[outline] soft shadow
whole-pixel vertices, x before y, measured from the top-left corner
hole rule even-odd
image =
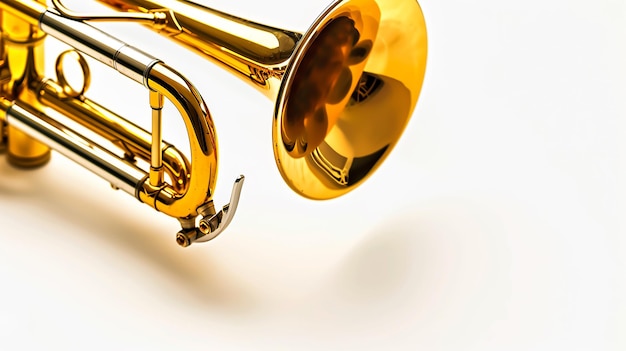
[[[76,228],[80,228],[81,240],[86,235],[103,250],[118,252],[122,255],[137,257],[146,262],[163,278],[170,280],[168,286],[178,286],[185,292],[175,291],[182,303],[208,306],[240,312],[249,311],[256,303],[254,293],[240,282],[234,280],[227,268],[210,254],[211,247],[203,246],[201,251],[193,247],[182,249],[174,242],[174,234],[179,228],[174,218],[171,226],[164,227],[164,215],[158,213],[123,193],[118,196],[96,177],[78,170],[78,174],[60,174],[58,163],[37,170],[18,170],[7,164],[5,158],[0,157],[0,196],[6,198],[18,198],[33,211],[45,212],[59,221],[70,223],[74,232],[54,233],[44,233],[35,226],[27,226],[22,234],[37,236],[41,241],[73,240],[79,243]],[[106,203],[119,197],[120,201],[116,204]],[[72,169],[63,169],[63,173],[77,171]],[[88,189],[92,182],[94,190]],[[104,200],[97,194],[104,194]],[[77,245],[76,250],[84,249]],[[30,215],[25,212],[24,219]]]
[[[338,266],[338,270],[332,284],[337,288],[336,297],[357,304],[383,303],[391,300],[421,279],[436,259],[433,241],[428,231],[427,223],[420,220],[421,214],[417,212],[410,215],[402,215],[380,224],[369,233],[348,252]]]
[[[322,301],[335,311],[335,318],[351,320],[356,316],[364,323],[405,320],[409,324],[427,326],[433,323],[455,323],[465,319],[464,323],[488,323],[504,314],[510,291],[510,254],[507,231],[500,221],[501,204],[486,202],[485,206],[477,204],[473,198],[456,198],[440,199],[436,202],[410,208],[382,222],[353,247],[335,267],[335,271],[321,287]]]

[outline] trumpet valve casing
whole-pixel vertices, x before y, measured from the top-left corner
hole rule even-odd
[[[2,39],[0,87],[2,96],[12,100],[18,99],[32,106],[40,106],[34,87],[39,85],[44,72],[44,49],[43,42],[46,35],[29,17],[6,11],[2,11],[1,17]],[[23,168],[30,168],[42,166],[48,162],[51,154],[50,147],[38,141],[19,130],[7,125],[2,121],[3,125],[0,129],[0,140],[4,142],[8,156],[8,160],[12,165]],[[45,0],[38,0],[37,3],[45,4]]]

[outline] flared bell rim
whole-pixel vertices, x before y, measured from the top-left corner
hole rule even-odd
[[[425,72],[427,52],[427,38],[425,22],[421,8],[416,0],[338,0],[328,6],[310,27],[296,46],[282,80],[275,106],[273,122],[273,150],[277,166],[282,177],[292,190],[304,197],[317,200],[332,199],[343,195],[357,187],[373,174],[397,143],[412,115],[422,88]],[[293,143],[285,138],[286,110],[299,69],[321,31],[333,21],[344,16],[350,17],[358,23],[359,30],[364,33],[375,27],[375,39],[363,69],[363,75],[356,78],[358,87],[336,121],[330,127],[323,141],[312,150],[294,156]],[[362,84],[365,90],[361,95]]]

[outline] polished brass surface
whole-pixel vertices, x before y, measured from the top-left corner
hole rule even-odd
[[[19,99],[32,105],[39,105],[36,95],[30,88],[37,84],[44,70],[44,54],[43,39],[45,35],[34,23],[16,14],[4,12],[2,16],[3,49],[1,61],[2,71],[7,71],[2,76],[1,89],[4,94],[11,99]],[[50,148],[11,126],[7,127],[7,136],[8,160],[13,165],[24,168],[38,167],[47,163],[50,158]],[[39,3],[45,3],[45,0],[40,0]],[[25,9],[30,10],[25,5]]]
[[[162,213],[178,219],[186,233],[194,232],[193,241],[205,241],[218,235],[228,223],[220,217],[213,230],[199,230],[197,223],[205,214],[212,218],[216,213],[201,214],[199,210],[211,207],[217,174],[217,140],[212,120],[207,107],[199,93],[188,80],[163,62],[81,21],[66,18],[48,10],[45,4],[27,0],[8,1],[2,0],[0,4],[2,23],[2,83],[0,91],[0,120],[6,133],[9,161],[21,167],[37,166],[48,160],[51,147],[110,182],[114,187],[125,191]],[[91,81],[89,68],[82,54],[86,54],[145,86],[152,115],[152,132],[148,132],[84,96]],[[162,141],[161,123],[163,118],[162,111],[165,98],[174,106],[182,118],[188,132],[190,154],[188,159],[173,146]],[[46,36],[58,39],[75,48],[60,55],[56,62],[57,80],[45,77],[43,70],[43,40]],[[82,86],[72,87],[65,78],[64,61],[74,59],[82,70]],[[71,121],[89,130],[106,141],[104,145],[81,135],[67,125]],[[149,165],[145,171],[142,163]]]
[[[155,24],[146,25],[230,70],[276,101],[273,123],[273,146],[276,163],[285,181],[294,191],[308,198],[327,199],[343,195],[360,184],[377,169],[396,144],[414,111],[424,79],[427,53],[427,36],[424,18],[419,4],[414,0],[335,0],[317,19],[304,34],[257,23],[215,10],[191,1],[161,0],[98,0],[116,10],[137,13],[151,13],[165,8],[172,12],[179,29]]]
[[[133,21],[143,24],[222,65],[276,102],[273,123],[273,148],[277,166],[286,183],[300,195],[314,199],[329,199],[347,193],[363,182],[381,163],[396,144],[413,113],[424,79],[427,51],[427,39],[424,18],[418,3],[413,0],[338,0],[329,5],[304,34],[246,20],[190,1],[172,0],[98,0],[120,12],[111,14],[80,14],[67,9],[60,0],[51,0],[54,10],[49,10],[43,0],[0,0],[2,39],[0,48],[0,150],[7,148],[9,160],[19,167],[41,166],[49,159],[51,147],[158,211],[177,219],[182,228],[175,236],[181,246],[213,239],[229,225],[236,210],[244,179],[243,175],[235,181],[229,203],[217,212],[212,200],[217,177],[217,136],[207,106],[191,82],[160,60],[89,25],[88,21]],[[147,88],[152,120],[150,133],[85,96],[92,79],[84,55],[88,55]],[[163,140],[161,128],[165,99],[174,106],[184,122],[189,138],[189,158]],[[59,55],[55,66],[57,79],[47,78],[43,71],[43,40],[51,36],[74,48]],[[64,65],[67,60],[74,60],[82,70],[82,84],[74,87],[66,80]],[[69,121],[87,129],[104,141],[94,141],[69,127]]]

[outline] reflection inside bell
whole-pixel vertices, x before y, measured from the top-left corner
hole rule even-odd
[[[350,105],[363,102],[366,100],[382,87],[383,81],[374,75],[364,71],[358,83],[351,96]]]
[[[405,121],[402,117],[407,115],[408,101],[410,101],[410,94],[406,87],[399,81],[389,77],[367,72],[363,73],[345,108],[342,116],[329,132],[325,140],[305,158],[307,168],[325,187],[333,189],[343,189],[351,187],[365,179],[380,163],[393,146],[398,134],[402,131],[405,125]]]
[[[324,142],[307,157],[307,162],[318,178],[326,184],[337,188],[350,186],[357,183],[361,180],[373,169],[390,145],[387,145],[376,151],[368,155],[358,157],[348,158],[338,153],[328,143]]]
[[[355,26],[355,21],[347,16],[340,16],[329,22],[314,40],[295,72],[289,98],[286,103],[284,116],[281,128],[283,143],[291,157],[299,158],[308,155],[322,143],[331,128],[335,125],[341,114],[344,106],[348,103],[358,82],[355,78],[361,76],[362,68],[373,46],[371,39],[361,39],[361,34]]]

